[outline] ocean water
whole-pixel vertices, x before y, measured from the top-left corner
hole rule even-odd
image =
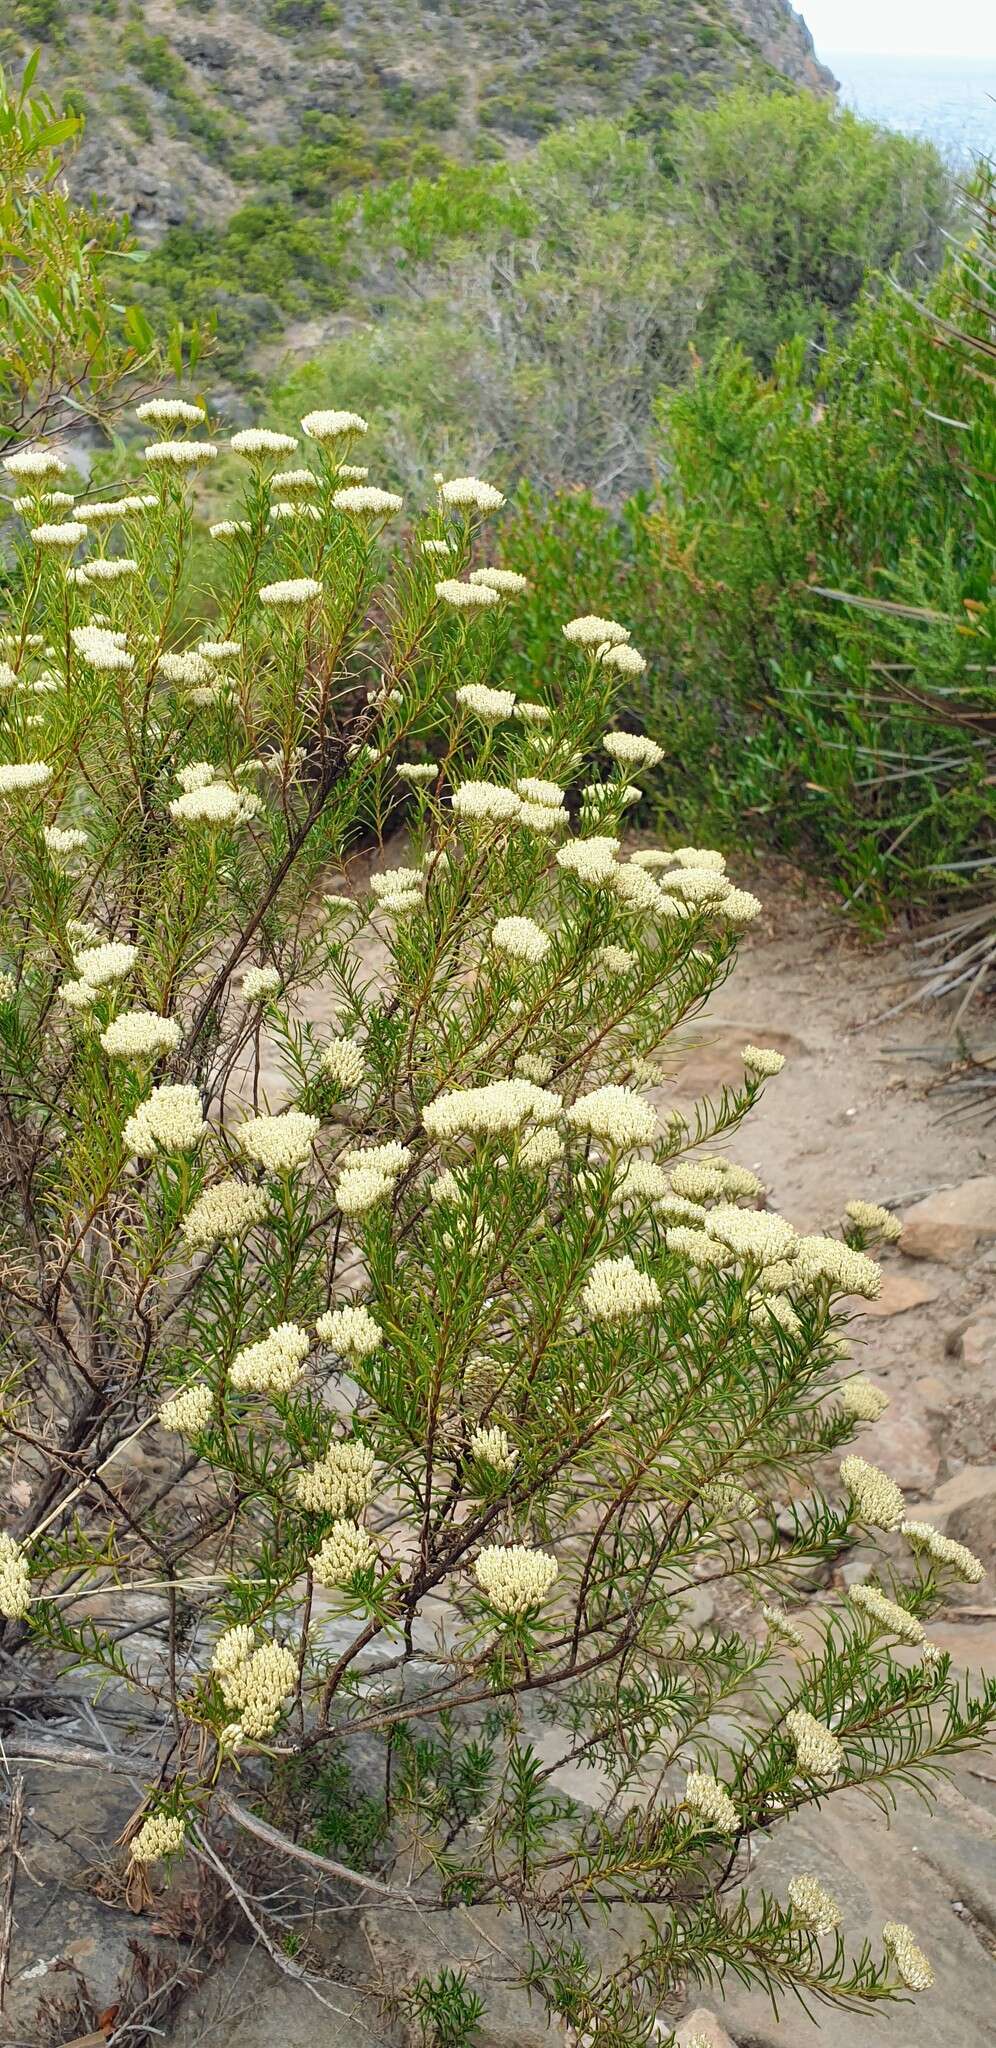
[[[963,165],[980,156],[996,157],[996,60],[851,54],[820,50],[820,55],[841,82],[841,101],[862,116],[899,131],[931,140],[953,164]]]

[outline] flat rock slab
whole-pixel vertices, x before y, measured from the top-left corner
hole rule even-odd
[[[993,1875],[985,1816],[958,1829],[957,1852],[963,1872],[955,1888],[947,1864],[939,1870],[933,1860],[936,1837],[947,1835],[951,1815],[945,1809],[934,1820],[910,1794],[901,1794],[898,1812],[890,1828],[871,1803],[851,1792],[828,1799],[821,1811],[794,1820],[760,1849],[748,1889],[764,1888],[783,1900],[791,1876],[810,1873],[824,1882],[843,1909],[843,1933],[849,1949],[859,1950],[864,1938],[880,1953],[882,1924],[891,1919],[908,1922],[930,1958],[937,1978],[933,1990],[904,2003],[856,2013],[820,2006],[809,2020],[793,1998],[786,1998],[776,2019],[763,1992],[745,1991],[728,1979],[729,1999],[717,2003],[721,2018],[740,2048],[935,2048],[947,2040],[962,2048],[991,2048],[994,1972],[990,1953],[966,1907],[969,1888],[988,1913]]]
[[[893,1400],[878,1422],[862,1431],[859,1449],[863,1457],[886,1470],[904,1491],[922,1497],[931,1494],[937,1478],[940,1460],[938,1448],[924,1414],[907,1398]]]
[[[187,1997],[171,2023],[167,2038],[174,2048],[242,2048],[386,2048],[391,2036],[379,2026],[376,2003],[362,1998],[352,1988],[329,1983],[316,1984],[314,1991],[288,1978],[261,1949],[235,1943],[198,1989]]]
[[[781,1053],[788,1059],[804,1055],[807,1049],[799,1039],[790,1033],[747,1025],[706,1025],[700,1026],[685,1048],[676,1044],[674,1051],[676,1063],[671,1071],[675,1090],[682,1095],[714,1094],[724,1086],[737,1087],[743,1085],[744,1075],[742,1047],[751,1042]]]
[[[890,1318],[929,1304],[938,1299],[940,1288],[926,1279],[911,1273],[888,1268],[883,1271],[880,1293],[875,1300],[855,1302],[855,1306],[863,1316]]]
[[[900,1250],[908,1257],[957,1264],[966,1260],[978,1245],[996,1240],[996,1176],[977,1177],[929,1196],[912,1206],[904,1215]]]
[[[714,2012],[704,2007],[697,2007],[681,2020],[675,2032],[675,2048],[691,2048],[691,2044],[708,2044],[708,2048],[736,2048],[736,2045]]]
[[[978,1556],[990,1572],[996,1561],[996,1465],[968,1466],[944,1483],[927,1503],[918,1509],[917,1518],[931,1522],[956,1541],[964,1544]],[[979,1604],[990,1606],[991,1583],[969,1589]]]

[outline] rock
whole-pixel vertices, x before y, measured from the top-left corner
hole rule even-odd
[[[315,1982],[315,1991],[286,1977],[262,1950],[235,1943],[196,1990],[186,1997],[175,2016],[167,2039],[178,2048],[256,2048],[368,2048],[386,2048],[390,2035],[379,2023],[375,2003],[345,1984]]]
[[[746,1043],[761,1044],[790,1058],[804,1056],[807,1052],[805,1045],[792,1034],[755,1025],[711,1026],[706,1022],[684,1046],[677,1046],[678,1064],[674,1071],[674,1086],[680,1095],[714,1094],[724,1086],[742,1086],[744,1075],[742,1048]]]
[[[881,1288],[878,1298],[870,1301],[860,1301],[859,1310],[863,1316],[889,1318],[930,1303],[938,1299],[939,1287],[911,1274],[888,1268],[883,1271]]]
[[[962,1329],[958,1343],[958,1354],[966,1366],[978,1372],[992,1374],[996,1365],[996,1310],[990,1309],[978,1315]]]
[[[914,1389],[923,1404],[926,1412],[932,1414],[944,1414],[950,1410],[952,1396],[950,1386],[936,1375],[926,1374],[917,1378],[914,1384]]]
[[[690,2043],[708,2044],[708,2048],[737,2048],[735,2044],[715,2013],[704,2007],[697,2007],[681,2020],[675,2032],[675,2048],[689,2048]]]
[[[930,1494],[936,1482],[939,1465],[939,1452],[923,1414],[906,1398],[893,1398],[889,1407],[875,1424],[861,1432],[860,1454],[870,1462],[884,1468],[903,1490],[921,1496]]]
[[[971,1549],[990,1570],[996,1565],[996,1464],[969,1466],[944,1483],[927,1503],[918,1508],[916,1518],[932,1522],[946,1534]]]
[[[934,1821],[910,1793],[902,1793],[890,1826],[855,1793],[845,1791],[826,1800],[820,1811],[804,1811],[760,1845],[747,1888],[755,1895],[762,1887],[783,1900],[790,1877],[803,1872],[820,1878],[844,1911],[842,1931],[848,1950],[856,1955],[865,1939],[881,1954],[881,1926],[891,1918],[909,1923],[929,1956],[938,1980],[931,1994],[858,2014],[821,2006],[810,2015],[788,2000],[777,2019],[763,1990],[742,1990],[731,1977],[726,1981],[727,2000],[717,2002],[721,2019],[741,2048],[896,2048],[935,2048],[948,2034],[944,2015],[957,2014],[957,2048],[983,2048],[992,2038],[992,1961],[968,1917],[952,1908],[976,1876],[974,1829],[958,1845],[971,1860],[971,1876],[959,1877],[958,1888],[927,1859],[949,1824],[946,1810]],[[978,1888],[989,1890],[989,1858],[980,1834]]]
[[[913,1205],[905,1214],[900,1249],[906,1256],[952,1264],[964,1262],[977,1245],[996,1239],[996,1176],[978,1176],[952,1188],[942,1190]]]

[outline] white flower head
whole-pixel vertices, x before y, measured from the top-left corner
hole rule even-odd
[[[210,442],[176,441],[163,440],[145,447],[144,454],[146,463],[152,467],[192,470],[209,463],[218,457],[218,447]]]
[[[318,1118],[300,1111],[287,1110],[275,1115],[259,1114],[245,1119],[234,1134],[240,1149],[270,1174],[283,1174],[307,1163],[320,1126]]]
[[[250,460],[258,456],[290,454],[298,447],[297,437],[267,428],[257,427],[242,430],[231,436],[230,445],[231,451]]]
[[[462,508],[472,508],[484,512],[491,512],[500,509],[505,503],[504,495],[494,486],[474,476],[462,476],[439,483],[439,497],[445,505]]]
[[[361,517],[387,517],[400,512],[403,508],[403,498],[397,494],[368,485],[351,485],[333,492],[332,505],[339,512]]]
[[[365,434],[368,430],[368,421],[355,412],[339,410],[313,410],[302,417],[300,424],[305,435],[318,442],[325,443],[356,434]]]
[[[158,1058],[175,1049],[180,1043],[181,1027],[176,1020],[146,1010],[138,1009],[120,1013],[101,1034],[100,1043],[110,1057],[134,1060],[149,1060]]]
[[[585,647],[596,648],[621,644],[631,639],[629,630],[616,621],[595,615],[583,615],[568,622],[562,629],[563,636],[568,642]]]
[[[320,597],[322,593],[322,585],[313,578],[304,577],[285,580],[262,586],[257,593],[260,603],[272,609],[291,611],[305,607]]]
[[[67,464],[51,449],[26,449],[14,453],[3,458],[2,466],[7,473],[16,478],[42,479],[50,476],[67,474]]]
[[[198,424],[204,421],[206,414],[203,406],[181,399],[162,396],[144,402],[135,409],[135,417],[142,424]]]
[[[556,1558],[547,1553],[516,1544],[511,1546],[487,1546],[479,1553],[474,1569],[477,1584],[495,1611],[509,1618],[527,1614],[540,1605],[554,1584],[559,1570]]]
[[[460,581],[454,578],[447,578],[436,582],[434,586],[436,596],[442,601],[458,609],[484,609],[495,606],[500,602],[499,593],[487,585]]]

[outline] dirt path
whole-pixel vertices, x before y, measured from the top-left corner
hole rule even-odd
[[[935,1083],[937,1068],[896,1048],[922,1046],[941,1037],[941,1020],[917,1012],[869,1026],[900,997],[906,963],[900,946],[863,946],[820,893],[775,870],[752,884],[765,901],[766,915],[745,940],[737,970],[710,1006],[709,1022],[675,1073],[679,1096],[700,1094],[740,1075],[739,1049],[747,1038],[785,1051],[788,1064],[727,1150],[763,1177],[770,1203],[800,1228],[831,1229],[851,1196],[876,1201],[909,1216],[908,1235],[930,1257],[887,1251],[882,1297],[856,1330],[855,1357],[891,1398],[888,1412],[857,1446],[902,1484],[914,1514],[934,1520],[996,1562],[996,1181],[996,1140],[981,1121],[952,1118],[952,1098]],[[884,1918],[907,1919],[932,1954],[938,1986],[899,2018],[821,2013],[819,2031],[796,2010],[773,2019],[767,1999],[735,1990],[717,2008],[721,2030],[711,2036],[709,2014],[688,2026],[727,2048],[821,2048],[931,2048],[942,2037],[976,2048],[990,2038],[996,1922],[995,1765],[975,1757],[959,1764],[934,1821],[904,1792],[889,1828],[871,1805],[848,1795],[759,1850],[757,1880],[777,1895],[797,1869],[823,1876],[844,1907],[846,1933],[875,1939]],[[965,1589],[929,1632],[965,1671],[996,1670],[996,1573]],[[858,1551],[835,1577],[838,1591],[868,1570]]]

